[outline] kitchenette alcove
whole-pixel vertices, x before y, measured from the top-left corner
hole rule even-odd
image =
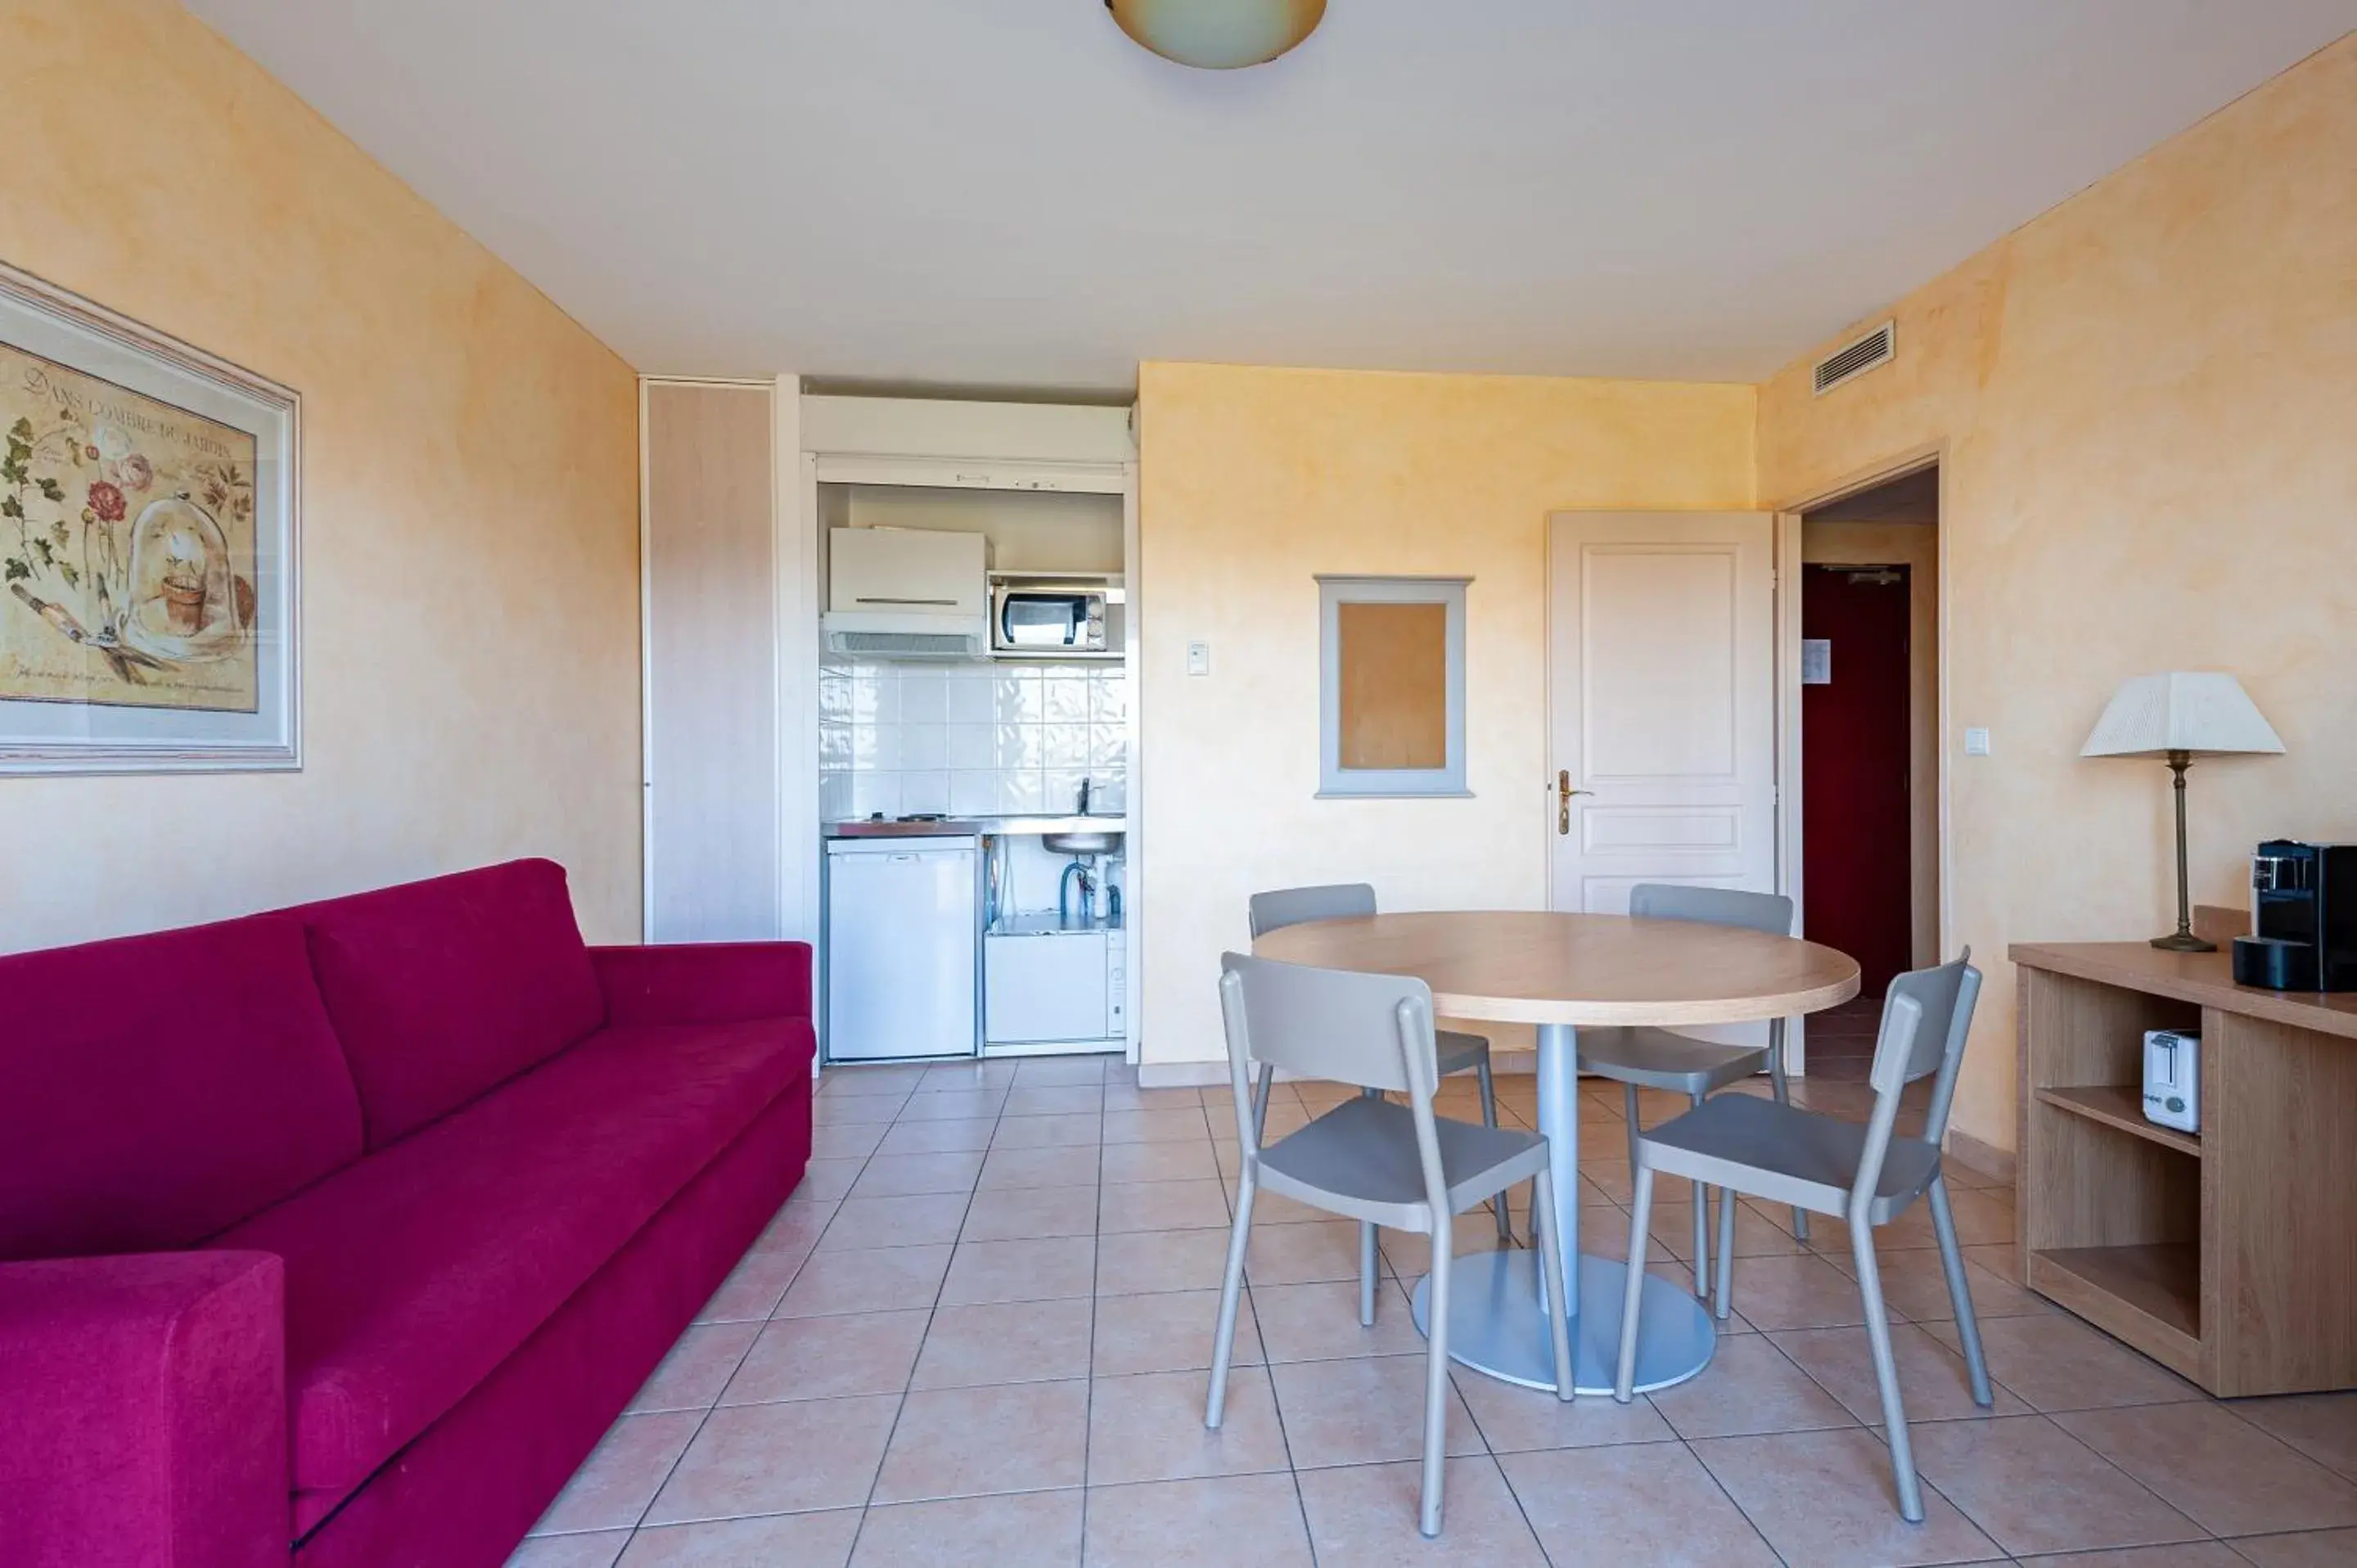
[[[1137,710],[1136,457],[1128,408],[813,393],[788,377],[776,382],[645,382],[646,936],[655,941],[802,937],[818,942],[822,1054],[830,1061],[1118,1051],[1136,1059],[1135,934],[1146,911],[1138,870]]]

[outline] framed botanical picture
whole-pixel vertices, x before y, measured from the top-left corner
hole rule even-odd
[[[289,769],[300,768],[298,598],[299,397],[292,391],[0,263],[0,773]]]

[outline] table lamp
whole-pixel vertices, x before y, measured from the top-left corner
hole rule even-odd
[[[2214,951],[2216,946],[2195,936],[2190,928],[2187,869],[2186,771],[2194,756],[2284,752],[2283,743],[2233,675],[2221,672],[2176,671],[2129,678],[2119,686],[2083,747],[2082,757],[2155,757],[2164,758],[2174,776],[2178,928],[2171,935],[2151,939],[2155,948],[2183,952]]]

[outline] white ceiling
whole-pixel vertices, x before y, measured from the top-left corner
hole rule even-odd
[[[1126,389],[1141,359],[1753,381],[2357,25],[2357,0],[1342,0],[1295,55],[1245,72],[1190,72],[1141,51],[1090,0],[192,0],[188,4],[642,371],[708,374],[807,373],[901,382]]]

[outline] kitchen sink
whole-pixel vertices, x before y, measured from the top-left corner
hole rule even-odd
[[[1114,853],[1121,847],[1124,834],[1120,829],[1102,830],[1064,831],[1042,834],[1040,842],[1048,852],[1054,854],[1084,855]]]

